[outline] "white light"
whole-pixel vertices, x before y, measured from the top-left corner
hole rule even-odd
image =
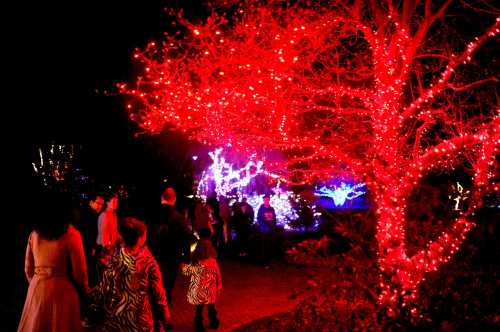
[[[317,196],[321,196],[333,198],[335,206],[340,206],[344,205],[346,200],[351,200],[364,194],[365,194],[365,190],[356,190],[366,185],[362,183],[352,186],[342,182],[339,187],[335,186],[333,190],[324,186],[314,193]]]

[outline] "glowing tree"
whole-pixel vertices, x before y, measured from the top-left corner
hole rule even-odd
[[[275,194],[271,196],[270,203],[275,209],[277,220],[277,224],[282,226],[286,229],[290,228],[288,222],[297,220],[298,216],[290,201],[292,199],[296,200],[292,191],[287,191],[282,187],[278,176],[265,171],[263,161],[254,161],[253,155],[243,168],[238,168],[228,162],[222,154],[223,149],[220,148],[208,153],[213,163],[202,173],[197,190],[197,195],[204,200],[214,191],[219,197],[232,197],[241,198],[245,197],[254,210],[258,211],[259,207],[263,204],[263,194],[259,195],[251,185],[251,181],[260,175],[276,180],[272,190]]]
[[[476,2],[483,8],[471,6],[471,2],[418,0],[406,1],[375,0],[287,2],[270,0],[261,2],[221,2],[203,22],[195,25],[177,16],[178,32],[133,54],[145,68],[134,86],[118,85],[122,92],[130,97],[127,107],[131,117],[149,132],[159,132],[167,124],[206,144],[229,147],[248,155],[280,151],[286,158],[269,164],[270,172],[281,173],[294,183],[313,183],[316,179],[348,174],[365,182],[376,206],[379,265],[381,270],[380,301],[411,300],[426,273],[435,270],[455,253],[473,225],[474,211],[480,207],[485,191],[498,188],[492,182],[499,139],[498,70],[497,54],[487,54],[497,47],[500,24],[499,12],[487,2]],[[437,170],[450,170],[464,165],[471,170],[472,186],[467,208],[463,209],[451,227],[412,257],[408,253],[405,237],[407,199],[424,175]]]

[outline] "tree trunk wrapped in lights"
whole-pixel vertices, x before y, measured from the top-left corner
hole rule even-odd
[[[492,181],[500,136],[500,124],[498,98],[498,59],[487,54],[498,45],[500,18],[488,3],[479,9],[457,1],[302,1],[289,4],[285,1],[219,2],[202,24],[195,25],[178,15],[178,32],[135,52],[133,57],[145,67],[134,86],[119,84],[120,91],[129,97],[127,108],[131,117],[149,132],[159,132],[167,124],[185,132],[192,138],[211,145],[228,146],[237,151],[264,155],[270,151],[280,151],[287,157],[282,161],[272,161],[265,165],[271,171],[284,174],[293,183],[307,183],[341,174],[349,174],[365,180],[376,205],[379,264],[381,272],[380,301],[411,300],[424,276],[450,259],[474,224],[473,217],[486,191],[499,188]],[[405,236],[407,199],[425,173],[436,170],[451,170],[463,164],[470,166],[473,181],[468,207],[463,210],[451,227],[412,257],[408,253]],[[472,31],[461,31],[469,19],[474,23]]]

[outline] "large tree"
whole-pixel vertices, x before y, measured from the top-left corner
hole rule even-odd
[[[133,54],[145,68],[133,86],[119,84],[121,92],[131,97],[127,106],[130,116],[148,132],[159,132],[166,124],[185,132],[192,138],[216,146],[231,146],[235,151],[264,154],[278,150],[286,157],[282,160],[275,159],[267,165],[293,183],[306,183],[340,174],[348,174],[365,180],[376,205],[378,253],[381,274],[380,301],[411,300],[425,275],[450,259],[473,225],[473,213],[480,207],[485,191],[498,188],[493,182],[500,135],[498,88],[498,35],[500,26],[499,9],[493,7],[493,1],[393,1],[389,0],[353,1],[270,1],[218,2],[201,22],[196,24],[176,15],[177,32]],[[405,237],[407,200],[425,173],[459,167],[471,171],[471,196],[467,204],[448,229],[415,254],[409,254]]]

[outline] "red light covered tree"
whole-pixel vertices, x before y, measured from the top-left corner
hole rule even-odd
[[[144,72],[133,87],[120,83],[121,92],[130,97],[127,107],[131,117],[149,132],[159,132],[167,124],[185,132],[193,139],[215,146],[230,146],[237,151],[265,154],[270,151],[281,151],[286,158],[267,165],[272,171],[280,172],[293,183],[305,183],[339,174],[350,174],[365,180],[376,204],[379,265],[383,275],[380,292],[380,301],[410,300],[426,273],[435,270],[455,253],[473,225],[473,217],[486,191],[499,188],[493,182],[500,132],[498,97],[498,63],[485,57],[498,40],[500,20],[491,8],[462,8],[459,1],[373,1],[329,1],[288,4],[282,1],[246,2],[238,6],[227,2],[213,10],[204,23],[194,25],[178,15],[178,33],[135,53],[134,58],[144,65]],[[413,256],[409,256],[405,238],[406,202],[413,189],[428,171],[453,169],[466,164],[470,170],[473,184],[469,203],[450,228]],[[475,33],[459,28],[468,18],[463,14],[467,9],[483,18],[471,29]]]

